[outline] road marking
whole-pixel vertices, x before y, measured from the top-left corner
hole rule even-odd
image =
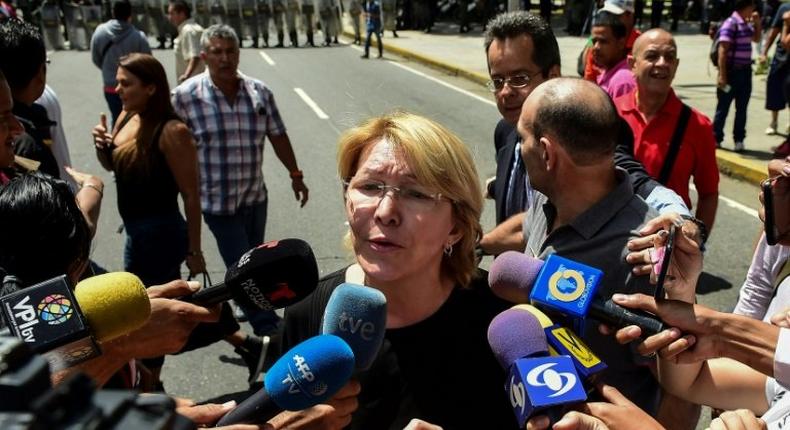
[[[263,51],[259,51],[260,56],[271,66],[275,66],[276,62],[272,60],[270,56],[269,56]]]
[[[320,119],[329,119],[329,117],[310,97],[300,88],[294,88],[294,90],[300,97],[316,114]]]
[[[468,96],[491,106],[496,107],[496,103],[489,99],[484,98],[466,90],[446,82],[442,80],[428,75],[424,73],[407,66],[397,63],[398,62],[389,61],[389,63],[422,77],[437,83],[448,88],[460,93]]]
[[[745,213],[755,218],[759,219],[758,211],[729,198],[720,195],[719,197],[727,206]]]
[[[396,62],[388,60],[387,62],[391,64],[424,78],[430,80],[455,91],[473,98],[496,108],[496,103],[489,99],[477,95],[473,93],[439,79],[431,76],[412,68]],[[349,47],[360,52],[364,52],[364,47],[353,45],[349,45]]]
[[[755,218],[759,220],[759,216],[758,211],[754,209],[722,195],[720,194],[718,199],[729,207],[735,209]],[[697,192],[696,187],[692,184],[689,185],[690,190]]]

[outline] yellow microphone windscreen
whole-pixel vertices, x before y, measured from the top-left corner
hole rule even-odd
[[[82,312],[87,319],[94,337],[100,342],[104,342],[126,334],[140,327],[146,323],[151,313],[149,298],[142,282],[136,275],[126,272],[113,272],[92,277],[79,282],[75,288],[75,297]]]
[[[525,310],[529,312],[538,319],[539,322],[544,329],[550,327],[554,324],[548,316],[544,313],[532,305],[526,304],[518,304],[512,308]]]

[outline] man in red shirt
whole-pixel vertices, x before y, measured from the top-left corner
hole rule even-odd
[[[670,144],[679,121],[683,105],[672,89],[671,85],[679,63],[676,44],[671,34],[661,29],[652,29],[640,36],[634,44],[633,53],[629,58],[629,63],[636,79],[638,89],[615,99],[618,112],[630,125],[634,133],[634,157],[641,162],[649,174],[655,179],[660,179],[662,170],[666,168],[668,173],[664,185],[673,190],[683,198],[688,208],[692,207],[689,195],[689,181],[692,176],[698,193],[696,215],[710,230],[713,225],[718,202],[718,189],[719,175],[715,156],[716,144],[710,119],[695,109],[691,109],[676,157],[670,166],[666,167]]]

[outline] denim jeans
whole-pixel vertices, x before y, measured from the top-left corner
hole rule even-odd
[[[369,56],[369,50],[371,45],[372,39],[371,40],[372,35],[375,35],[378,43],[378,52],[380,57],[383,51],[383,47],[381,39],[381,34],[380,28],[377,30],[368,28],[367,32],[367,36],[365,44],[365,56]]]
[[[219,251],[227,268],[235,264],[244,253],[263,242],[267,215],[267,201],[253,206],[239,208],[234,215],[216,215],[203,212],[204,219],[216,240]],[[273,330],[276,326],[280,319],[274,311],[263,311],[245,306],[240,305],[257,335],[263,335]]]
[[[163,284],[181,278],[180,272],[181,264],[185,259],[188,247],[187,225],[181,214],[177,212],[173,214],[153,216],[135,220],[124,221],[124,226],[127,233],[124,254],[124,262],[125,270],[138,276],[143,282],[146,287]]]
[[[111,121],[110,126],[114,126],[115,123],[123,108],[122,102],[118,94],[112,93],[104,92],[104,96],[111,114]],[[110,132],[110,130],[107,131]]]
[[[735,142],[743,142],[746,136],[746,132],[747,108],[752,89],[752,72],[751,67],[745,67],[743,68],[728,68],[728,83],[731,88],[729,93],[724,92],[721,88],[717,88],[717,103],[713,123],[714,134],[716,141],[720,143],[724,140],[724,127],[729,110],[734,99],[735,103],[735,116],[733,130],[733,138]]]

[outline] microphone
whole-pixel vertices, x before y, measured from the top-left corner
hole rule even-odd
[[[564,413],[562,405],[585,401],[587,397],[571,358],[563,355],[549,357],[549,349],[543,329],[537,318],[527,311],[516,309],[508,309],[495,317],[489,325],[488,340],[496,358],[503,367],[510,369],[505,385],[512,407],[520,428],[524,428],[528,419],[537,412],[547,414],[552,422],[559,420]]]
[[[643,336],[647,337],[658,333],[664,329],[664,323],[649,313],[629,310],[616,304],[610,299],[604,300],[595,295],[602,275],[601,270],[552,254],[544,261],[513,251],[509,251],[502,254],[492,263],[489,275],[489,283],[495,294],[503,298],[520,303],[531,302],[574,318],[584,318],[588,315],[597,320],[620,328],[630,325],[636,325],[641,328]]]
[[[346,341],[354,353],[355,361],[356,370],[367,370],[373,363],[383,342],[386,329],[387,302],[384,294],[380,291],[370,287],[349,283],[343,283],[334,290],[328,301],[323,318],[322,327],[322,333],[335,335]]]
[[[181,300],[203,306],[209,306],[232,299],[244,307],[268,311],[282,308],[293,304],[303,299],[315,289],[318,279],[318,269],[313,251],[307,243],[298,239],[283,239],[262,244],[244,254],[235,264],[228,269],[223,282],[202,289],[188,296],[181,298]]]
[[[549,351],[551,355],[568,355],[572,360],[577,373],[584,381],[594,384],[599,375],[608,367],[588,346],[582,339],[571,330],[565,327],[553,323],[549,317],[534,306],[526,304],[521,304],[511,308],[529,312],[538,320],[544,331],[549,347]]]
[[[0,298],[0,310],[11,334],[25,342],[34,352],[42,354],[49,360],[54,372],[72,366],[101,354],[97,342],[105,342],[126,334],[144,325],[150,315],[150,301],[142,283],[137,276],[126,272],[114,272],[100,275],[83,280],[72,290],[70,281],[63,275],[20,290]]]
[[[348,344],[339,337],[332,335],[318,335],[298,344],[278,359],[265,375],[263,388],[245,400],[218,421],[217,426],[250,423],[264,423],[284,410],[294,411],[302,410],[326,401],[344,386],[351,376],[354,368],[354,355]]]

